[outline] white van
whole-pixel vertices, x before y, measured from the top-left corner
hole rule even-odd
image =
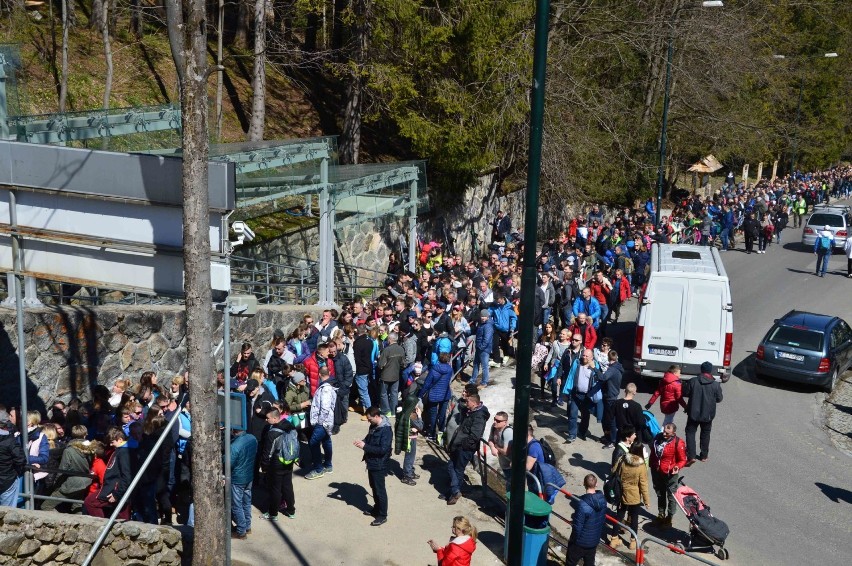
[[[730,376],[733,339],[732,302],[728,277],[717,249],[713,247],[667,244],[653,244],[651,253],[650,274],[645,288],[640,296],[634,347],[634,370],[642,376],[660,378],[672,364],[681,365],[683,375],[699,375],[702,362],[712,362],[714,376],[725,382]]]

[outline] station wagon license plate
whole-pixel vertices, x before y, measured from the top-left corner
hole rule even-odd
[[[804,355],[801,355],[784,352],[777,352],[777,357],[801,362],[804,360]]]
[[[649,353],[654,355],[675,356],[677,352],[677,349],[657,348],[649,347]]]

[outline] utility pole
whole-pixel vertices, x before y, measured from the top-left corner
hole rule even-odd
[[[529,405],[531,382],[531,363],[533,347],[533,324],[536,277],[537,238],[542,139],[550,1],[546,0],[537,0],[534,47],[533,76],[531,91],[530,136],[526,200],[523,265],[520,300],[520,318],[518,328],[518,341],[513,428],[521,438],[525,437],[529,422]],[[525,442],[513,442],[512,447],[512,469],[518,472],[511,475],[509,509],[507,523],[508,536],[506,557],[510,564],[519,564],[523,553],[524,511],[526,484],[526,476],[520,470],[526,470],[526,457]]]

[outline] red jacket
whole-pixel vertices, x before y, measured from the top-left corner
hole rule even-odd
[[[671,474],[674,467],[682,470],[687,460],[684,440],[676,436],[663,447],[662,454],[658,455],[657,444],[663,440],[662,433],[657,435],[651,448],[651,463],[652,469],[666,474]]]
[[[612,288],[611,285],[607,286],[606,283],[600,283],[593,279],[589,285],[592,297],[596,298],[601,305],[602,306],[606,306],[608,303],[607,299]]]
[[[587,320],[584,332],[576,322],[569,328],[569,335],[580,334],[583,338],[583,347],[593,349],[597,342],[597,334],[592,324]]]
[[[679,406],[685,409],[686,405],[682,393],[680,377],[670,372],[666,372],[659,384],[658,388],[653,394],[648,402],[648,406],[653,405],[659,397],[660,399],[660,408],[663,413],[667,415],[677,412]]]
[[[472,556],[476,548],[476,544],[475,540],[469,537],[464,536],[462,537],[457,537],[451,541],[448,545],[437,550],[438,566],[470,566],[471,562]]]
[[[622,276],[620,281],[619,294],[619,303],[623,303],[631,298],[632,295],[630,283],[626,276]]]
[[[317,360],[317,353],[315,352],[307,358],[304,361],[305,370],[307,370],[310,389],[310,396],[313,397],[319,385],[319,366]],[[335,368],[333,362],[327,360],[327,365],[331,377],[335,377]]]

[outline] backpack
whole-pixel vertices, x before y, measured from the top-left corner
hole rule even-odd
[[[824,236],[820,236],[819,241],[818,247],[819,251],[828,251],[830,248],[830,242],[831,242],[830,238]]]
[[[603,485],[603,492],[606,500],[609,504],[616,505],[621,505],[623,492],[623,487],[620,473],[624,462],[625,456],[622,456],[619,460],[614,470],[606,478]]]
[[[281,434],[275,441],[273,449],[273,454],[277,453],[279,462],[285,465],[297,463],[299,459],[300,445],[296,429],[293,429],[288,432]]]
[[[543,439],[534,439],[533,442],[538,442],[541,446],[544,457],[546,463],[552,466],[556,466],[556,459],[555,454],[552,448],[546,440],[542,438]]]
[[[647,410],[643,410],[643,414],[645,421],[645,425],[652,437],[656,437],[656,435],[663,431],[662,429],[653,413]]]

